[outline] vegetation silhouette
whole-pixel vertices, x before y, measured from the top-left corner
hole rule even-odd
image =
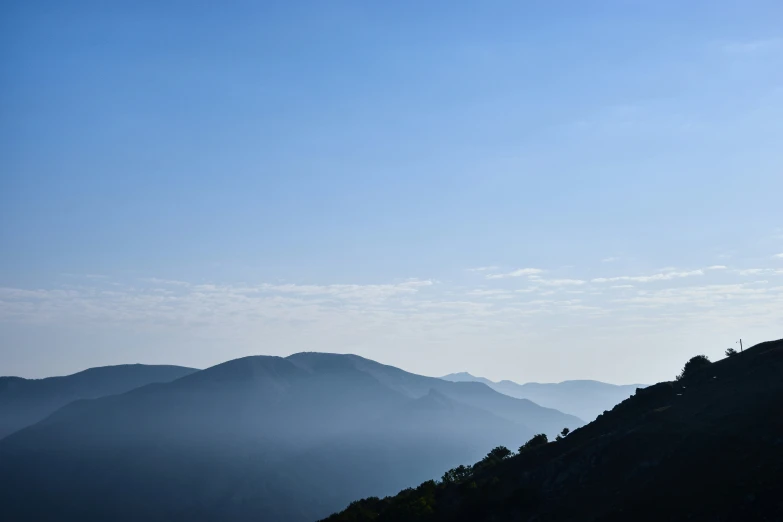
[[[688,379],[700,374],[705,368],[711,365],[711,362],[706,355],[697,355],[688,360],[683,368],[682,372],[677,376],[677,380],[681,380]]]
[[[548,443],[548,438],[546,434],[541,433],[534,436],[519,448],[519,452],[521,453],[535,448]]]
[[[511,456],[506,448],[497,447],[474,466],[460,466],[447,472],[440,482],[430,481],[383,499],[375,497],[351,503],[346,510],[323,519],[328,522],[494,522],[528,520],[551,521],[589,520],[606,522],[667,520],[681,522],[780,520],[783,509],[779,494],[783,486],[783,454],[780,450],[783,425],[783,340],[762,343],[744,352],[743,357],[730,356],[713,364],[704,355],[689,359],[677,380],[637,389],[636,394],[587,425],[572,431],[564,429],[555,442],[548,443],[545,434],[536,435],[520,447],[519,453]]]

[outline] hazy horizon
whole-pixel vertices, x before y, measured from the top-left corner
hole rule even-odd
[[[42,379],[52,377],[58,377],[72,375],[90,369],[115,366],[134,365],[138,364],[147,365],[175,366],[192,369],[198,371],[213,367],[234,359],[229,359],[210,366],[202,367],[197,367],[173,362],[149,363],[137,361],[119,362],[111,364],[94,366],[89,366],[81,369],[66,373],[61,373],[49,375],[33,375],[29,376],[5,374],[0,375],[0,377],[10,376],[31,379]],[[354,353],[308,351],[304,352],[294,352],[289,354],[273,355],[260,353],[256,354],[250,354],[239,357],[268,356],[279,357],[283,358],[304,353],[322,353],[338,355],[359,355]],[[499,379],[488,379],[497,383],[504,381],[511,381],[520,384],[558,384],[563,382],[585,380],[594,381],[594,379],[570,379],[563,381],[530,381],[518,382],[511,379]],[[472,377],[477,378],[488,378],[485,376],[476,374],[468,370],[452,372],[438,374],[418,374],[426,377],[441,378],[451,376],[457,374],[468,374]],[[608,384],[617,385],[619,386],[637,384],[648,384],[646,383],[620,383],[599,381]],[[375,362],[388,366],[396,366],[377,359]],[[409,373],[417,373],[406,368],[396,367]]]
[[[285,355],[303,351],[353,353],[426,376],[465,371],[494,380],[550,382],[584,378],[614,383],[650,383],[672,379],[694,353],[720,358],[725,349],[783,337],[783,124],[783,3],[713,1],[492,3],[485,4],[396,2],[392,6],[357,2],[223,6],[10,2],[2,6],[0,106],[0,373],[25,377],[59,376],[95,366],[125,363],[174,364],[203,368],[248,354]]]

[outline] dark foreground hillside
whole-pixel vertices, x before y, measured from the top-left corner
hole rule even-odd
[[[520,451],[518,455],[505,458],[489,458],[471,472],[443,477],[446,482],[428,482],[385,499],[370,498],[354,503],[343,512],[327,518],[328,522],[520,521],[777,521],[783,520],[783,340],[764,343],[712,364],[679,381],[660,383],[638,392],[590,424],[557,441]]]

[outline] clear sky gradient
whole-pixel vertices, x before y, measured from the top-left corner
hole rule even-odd
[[[419,373],[436,375],[465,370],[492,378],[539,382],[589,377],[612,382],[652,382],[673,377],[688,357],[702,352],[716,359],[741,336],[747,344],[783,336],[783,7],[782,1],[575,1],[483,2],[81,2],[7,1],[0,8],[0,374],[40,377],[124,362],[169,363],[203,367],[248,354],[286,355],[298,351],[352,352]]]

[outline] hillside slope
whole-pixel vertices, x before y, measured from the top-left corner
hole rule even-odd
[[[385,386],[410,398],[421,398],[433,390],[471,407],[483,409],[508,420],[526,425],[536,432],[543,432],[553,436],[564,427],[575,428],[585,423],[579,418],[550,407],[546,407],[524,398],[515,398],[494,390],[490,386],[477,382],[457,382],[414,374],[392,366],[386,365],[355,355],[343,355],[311,352],[291,355],[287,359],[298,365],[311,369],[331,368],[339,364],[370,375]]]
[[[516,521],[716,521],[783,520],[783,355],[783,340],[764,343],[710,365],[682,381],[660,383],[639,391],[607,413],[559,441],[523,451],[517,455],[475,467],[468,476],[446,483],[428,482],[385,499],[372,498],[353,503],[346,511],[327,518],[331,522],[375,522]]]
[[[91,399],[125,392],[151,383],[168,382],[197,371],[196,369],[177,366],[131,364],[92,368],[71,375],[38,379],[26,379],[18,377],[0,377],[0,439],[12,433],[43,419],[62,406],[79,399]]]

